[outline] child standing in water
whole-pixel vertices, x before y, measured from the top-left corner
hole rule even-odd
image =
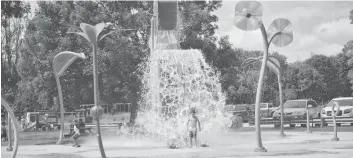
[[[190,142],[190,147],[194,146],[192,144],[192,140],[194,137],[195,141],[195,145],[197,146],[197,122],[199,126],[199,131],[201,131],[200,123],[198,117],[197,118],[195,108],[192,108],[191,111],[192,116],[188,119],[187,126],[187,131],[189,132]]]

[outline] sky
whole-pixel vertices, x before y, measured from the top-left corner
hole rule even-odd
[[[337,54],[341,52],[343,47],[349,40],[353,40],[353,24],[350,24],[349,15],[351,10],[353,10],[353,1],[343,1],[339,2],[333,1],[259,1],[263,6],[263,16],[262,18],[264,26],[268,28],[272,21],[278,18],[285,18],[291,21],[293,26],[293,42],[285,47],[277,47],[272,44],[269,49],[270,52],[275,51],[287,57],[288,62],[302,61],[309,58],[315,54],[321,54],[329,56]],[[228,35],[230,40],[234,47],[241,48],[248,50],[263,50],[263,46],[262,37],[260,29],[253,31],[243,31],[237,28],[233,25],[234,9],[237,1],[222,1],[223,6],[213,13],[218,16],[219,19],[218,24],[219,28],[216,32],[216,36],[221,36]]]

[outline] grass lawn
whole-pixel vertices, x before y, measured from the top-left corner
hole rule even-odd
[[[32,145],[40,143],[51,142],[55,142],[58,140],[60,131],[56,130],[58,131],[40,132],[19,132],[19,135],[20,145]],[[1,146],[7,146],[8,144],[8,142],[1,142]]]

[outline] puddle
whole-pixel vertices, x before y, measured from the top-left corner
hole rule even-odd
[[[279,143],[277,144],[317,144],[323,142],[319,140],[307,140],[305,141],[301,141],[297,142],[299,141],[293,142]]]
[[[302,155],[317,154],[339,154],[338,152],[334,152],[322,151],[293,151],[289,152],[285,152],[271,153],[262,153],[259,155],[264,156],[282,156],[297,155]]]
[[[34,145],[56,145],[57,140],[53,141],[48,141],[35,143]],[[65,140],[61,143],[64,144],[68,144],[71,142],[69,140]]]
[[[70,154],[58,154],[55,153],[51,154],[45,154],[35,155],[36,158],[46,158],[50,157],[57,158],[57,157],[64,158],[84,158],[84,157],[76,155]]]
[[[320,143],[322,141],[318,140],[308,140],[303,142],[306,144],[311,144]]]
[[[353,145],[347,145],[349,146],[337,147],[331,149],[353,149]]]

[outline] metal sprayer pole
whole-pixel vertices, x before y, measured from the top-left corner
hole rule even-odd
[[[280,129],[281,127],[280,135],[284,137],[285,136],[287,136],[284,133],[284,117],[283,112],[284,114],[283,103],[283,97],[282,86],[281,77],[281,73],[279,73],[278,76],[278,81],[279,91],[280,103],[281,113],[280,120],[281,118],[280,122],[281,120],[281,125]]]
[[[333,141],[339,141],[339,138],[337,136],[337,131],[336,116],[338,115],[340,108],[339,104],[336,102],[335,101],[332,107],[332,114],[334,126],[334,138],[330,139]],[[334,109],[335,109],[336,106],[337,108],[336,113]]]
[[[93,44],[93,70],[94,88],[94,102],[95,106],[99,107],[99,94],[98,79],[97,58],[97,44]],[[101,155],[102,158],[106,158],[106,157],[103,146],[100,129],[100,124],[99,117],[97,117],[96,120],[97,135],[98,143]]]
[[[309,112],[310,112],[307,106],[307,115],[306,113],[307,117],[306,115],[307,119],[307,131],[305,132],[309,133],[313,133],[312,132],[310,129],[310,116]]]
[[[18,128],[19,130],[18,124],[16,120],[16,118],[13,112],[13,111],[7,102],[2,98],[1,99],[1,103],[5,108],[8,112],[8,117],[11,118],[12,121],[11,122],[10,120],[9,129],[10,129],[11,126],[12,125],[13,125],[14,129],[14,146],[12,150],[11,148],[12,153],[11,154],[11,158],[15,158],[17,153],[19,140],[18,139]],[[9,135],[10,134],[12,134],[12,132],[13,131],[9,130]],[[9,145],[12,140],[9,139]],[[12,146],[11,147],[12,149]],[[12,122],[12,124],[11,123]]]
[[[10,112],[8,112],[8,148],[5,150],[10,151],[12,151],[13,150],[12,145],[12,122],[10,114]]]
[[[55,76],[55,77],[58,89],[59,101],[60,107],[59,105],[60,109],[60,132],[59,139],[57,143],[57,144],[61,144],[63,139],[64,125],[64,108],[63,101],[62,88],[60,82],[59,77],[56,73]]]
[[[255,106],[255,128],[257,140],[257,147],[255,150],[255,152],[267,152],[267,150],[263,147],[261,138],[260,119],[260,109],[261,93],[263,85],[263,83],[266,67],[268,55],[268,45],[267,34],[264,26],[262,23],[261,28],[261,30],[263,38],[264,50],[263,58],[261,67],[259,79],[257,88]]]

